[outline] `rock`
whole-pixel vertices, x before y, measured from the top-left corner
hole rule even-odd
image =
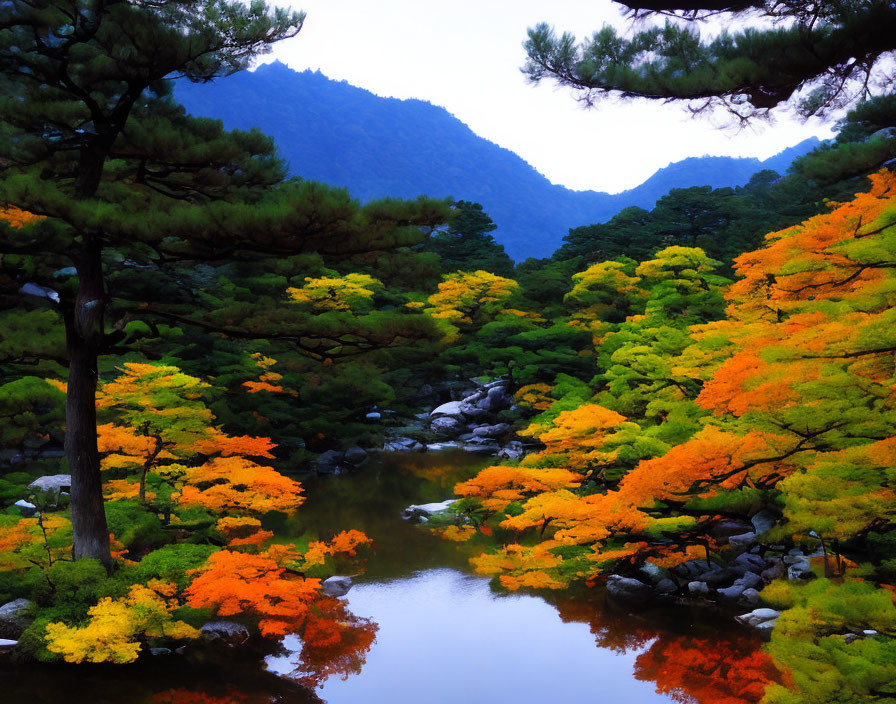
[[[382,418],[382,414],[374,411],[375,412],[370,412],[365,415],[366,420],[379,420]]]
[[[441,502],[437,502],[420,505],[411,505],[404,510],[403,517],[407,519],[426,517],[426,518],[446,512],[458,500],[453,498]]]
[[[774,619],[760,623],[755,626],[756,630],[767,633],[772,631],[778,619]]]
[[[741,534],[733,535],[728,538],[729,543],[732,547],[739,548],[745,548],[752,545],[756,542],[756,534],[751,531]]]
[[[754,604],[759,602],[760,596],[760,592],[754,588],[748,588],[744,590],[741,599],[750,604]]]
[[[869,136],[866,140],[867,141],[878,139],[896,139],[896,127],[891,126],[876,131]]]
[[[488,391],[482,390],[478,390],[470,395],[465,396],[462,400],[462,405],[474,405],[480,400],[486,397]]]
[[[426,445],[426,450],[431,451],[438,451],[448,449],[457,448],[461,445],[455,442],[449,441],[448,442],[432,443]]]
[[[507,390],[505,386],[497,386],[488,389],[487,395],[475,404],[478,408],[493,412],[509,406]]]
[[[445,403],[437,407],[430,412],[430,416],[447,416],[462,419],[464,414],[462,410],[463,405],[464,405],[462,401],[450,401],[452,402]]]
[[[462,447],[465,451],[476,454],[491,455],[497,455],[502,449],[500,445],[497,441],[487,438],[474,437],[469,441],[465,442]]]
[[[359,466],[365,462],[367,458],[367,452],[362,448],[358,446],[353,446],[346,450],[344,456],[344,461],[353,466]]]
[[[506,423],[500,423],[493,425],[486,425],[477,427],[473,431],[474,435],[481,437],[486,437],[493,438],[505,434],[510,429],[510,425]]]
[[[174,654],[171,649],[163,647],[154,647],[149,649],[152,656],[166,656]]]
[[[719,586],[731,583],[742,575],[742,571],[728,567],[710,571],[698,576],[700,580],[707,582],[710,586]]]
[[[678,585],[672,580],[668,578],[662,578],[655,586],[656,592],[660,594],[670,594],[675,593],[678,589]]]
[[[18,641],[9,639],[0,639],[0,653],[13,650],[17,645]]]
[[[872,629],[866,629],[862,631],[862,636],[866,638],[870,638],[878,635],[880,633],[876,630]]]
[[[398,437],[387,440],[384,444],[383,449],[385,451],[421,451],[425,449],[423,445],[414,439],[405,437]]]
[[[213,642],[222,644],[228,647],[233,647],[241,645],[247,642],[250,636],[248,629],[241,624],[228,621],[216,621],[203,624],[200,629],[203,639],[209,642]]]
[[[650,586],[639,580],[618,575],[613,574],[608,577],[607,584],[607,595],[611,598],[623,602],[631,604],[642,604],[650,601],[653,596],[653,590]]]
[[[754,572],[760,572],[766,568],[767,563],[762,557],[749,553],[744,553],[736,557],[733,564],[737,565],[741,565]]]
[[[734,586],[740,586],[745,589],[750,588],[754,588],[762,584],[763,582],[762,578],[758,575],[752,572],[746,572],[743,576],[739,578],[734,582]]]
[[[0,606],[0,638],[18,638],[33,623],[34,617],[29,612],[34,603],[24,598],[20,598]]]
[[[341,464],[344,458],[344,453],[337,450],[329,450],[322,453],[315,459],[311,463],[312,470],[320,474],[336,474],[340,473]]]
[[[69,492],[71,487],[71,475],[63,474],[57,475],[49,475],[43,476],[35,480],[28,485],[28,489],[38,490],[53,494],[57,496],[62,492]]]
[[[525,455],[525,450],[522,443],[518,441],[511,441],[502,447],[498,454],[498,456],[504,459],[519,459]]]
[[[733,600],[739,599],[743,594],[745,587],[738,585],[733,585],[729,587],[718,589],[717,592],[720,596],[726,599]]]
[[[736,620],[746,625],[755,627],[761,623],[774,620],[780,616],[780,612],[774,609],[766,608],[758,608],[748,613],[736,616]]]
[[[783,561],[778,558],[773,558],[771,566],[761,571],[761,577],[766,581],[770,582],[785,575],[787,571]]]
[[[767,532],[774,527],[777,521],[776,515],[767,510],[763,510],[753,515],[750,520],[756,535],[761,535]]]
[[[697,596],[708,595],[711,590],[707,583],[702,581],[692,581],[688,583],[689,594]]]
[[[743,521],[728,519],[724,519],[713,525],[712,530],[713,537],[724,538],[735,535],[744,534],[752,529],[752,525]]]
[[[34,504],[24,500],[20,500],[12,504],[18,509],[20,513],[23,517],[28,518],[33,516],[37,513],[37,508]]]
[[[808,560],[794,564],[789,567],[787,573],[788,579],[792,581],[806,581],[814,579],[815,575]]]
[[[433,419],[430,424],[430,430],[435,434],[452,437],[461,434],[464,429],[464,425],[458,418],[450,416],[438,416]]]
[[[321,590],[326,596],[335,597],[341,597],[347,594],[351,588],[353,583],[351,578],[347,576],[331,576],[322,582]]]
[[[843,635],[843,639],[847,645],[851,643],[861,639],[860,635],[853,633],[847,633]]]
[[[801,563],[806,561],[806,557],[801,553],[796,555],[790,554],[783,557],[783,563],[787,565],[791,565]]]

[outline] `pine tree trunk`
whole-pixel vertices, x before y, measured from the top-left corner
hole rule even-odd
[[[103,342],[104,329],[103,318],[106,299],[101,260],[101,248],[97,242],[88,242],[82,250],[74,256],[79,282],[74,308],[66,313],[66,333],[69,358],[69,373],[66,400],[66,422],[65,449],[71,474],[71,511],[75,558],[87,557],[97,559],[110,569],[112,565],[108,527],[105,514],[97,439],[95,398],[98,378],[97,361]]]

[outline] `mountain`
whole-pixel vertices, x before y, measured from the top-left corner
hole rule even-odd
[[[812,150],[818,141],[811,138],[766,161],[726,157],[696,157],[671,164],[634,189],[613,195],[591,191],[574,191],[552,183],[516,154],[476,135],[462,122],[442,108],[423,101],[383,98],[344,82],[333,81],[317,71],[296,72],[277,62],[206,84],[177,83],[176,98],[194,115],[220,118],[230,130],[257,127],[274,138],[293,175],[347,188],[354,197],[366,201],[386,196],[412,198],[421,195],[479,201],[498,226],[494,234],[514,259],[549,256],[561,243],[569,228],[604,221],[631,204],[649,208],[671,188],[705,185],[716,187],[742,185],[755,173],[768,167],[782,172],[794,157]]]

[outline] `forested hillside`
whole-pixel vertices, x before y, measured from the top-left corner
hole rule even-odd
[[[629,205],[649,208],[671,188],[708,185],[715,188],[745,184],[753,174],[768,168],[782,173],[793,158],[811,150],[818,142],[812,138],[766,161],[720,157],[693,157],[660,170],[639,187],[614,195],[589,191],[573,191],[552,183],[514,153],[480,137],[444,109],[422,101],[388,99],[312,71],[296,72],[277,62],[206,84],[180,84],[176,96],[192,114],[222,119],[229,130],[257,127],[274,138],[293,175],[345,188],[362,201],[385,197],[413,198],[421,194],[480,202],[498,226],[495,236],[514,260],[550,256],[570,228],[603,221]]]

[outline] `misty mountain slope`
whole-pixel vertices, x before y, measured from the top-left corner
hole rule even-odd
[[[767,167],[782,171],[793,158],[812,149],[818,141],[809,140],[767,161],[722,157],[698,157],[671,164],[634,189],[615,195],[590,191],[573,191],[552,183],[516,154],[474,134],[467,126],[444,109],[423,101],[383,98],[344,82],[334,81],[315,71],[295,72],[277,62],[206,84],[178,83],[176,97],[192,114],[220,118],[229,129],[257,127],[274,138],[293,175],[348,188],[353,196],[363,201],[389,196],[411,198],[421,195],[479,201],[499,227],[494,234],[515,260],[548,256],[558,247],[569,228],[603,221],[630,204],[648,208],[671,188],[697,185],[730,186],[745,184],[753,174]]]

